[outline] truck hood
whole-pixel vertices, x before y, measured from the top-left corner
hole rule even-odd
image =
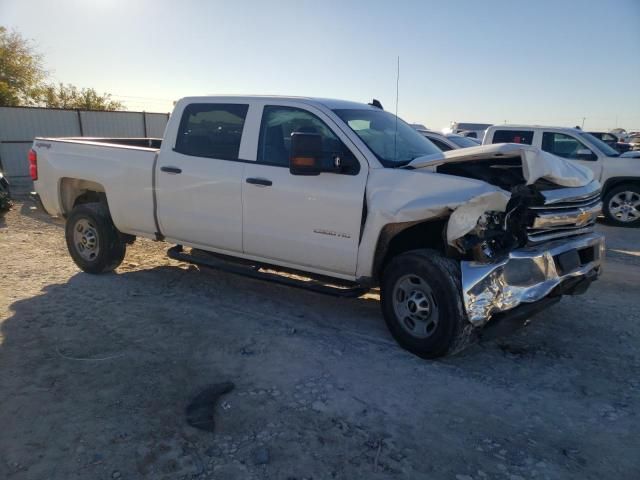
[[[375,169],[371,171],[367,187],[367,204],[371,207],[370,212],[377,217],[375,223],[384,224],[392,223],[415,222],[432,218],[448,218],[446,237],[450,245],[474,229],[483,215],[488,212],[505,212],[513,195],[524,187],[535,192],[543,188],[581,187],[593,182],[593,173],[588,169],[530,146],[515,144],[497,144],[467,148],[418,158],[401,169]],[[533,185],[542,179],[542,184]]]
[[[438,171],[437,167],[446,164],[476,162],[494,159],[521,158],[522,172],[526,185],[533,185],[538,179],[543,179],[560,186],[569,187],[577,187],[586,185],[593,180],[593,172],[589,169],[570,161],[543,151],[536,147],[520,144],[506,144],[496,144],[453,150],[416,158],[405,167],[412,169],[429,168],[433,171]],[[495,170],[505,167],[492,165]]]

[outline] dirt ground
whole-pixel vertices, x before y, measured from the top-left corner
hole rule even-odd
[[[169,245],[139,239],[130,249],[122,266],[113,274],[94,276],[79,272],[66,252],[61,221],[53,221],[27,201],[17,205],[0,224],[0,479],[161,479],[202,478],[229,479],[510,479],[638,479],[640,474],[640,230],[597,227],[607,235],[609,256],[604,275],[584,296],[570,297],[537,316],[530,326],[510,336],[473,347],[456,357],[440,361],[423,361],[400,349],[387,333],[376,298],[339,299],[192,266],[167,259],[164,253]],[[186,424],[185,407],[206,386],[231,381],[236,389],[221,397],[215,409],[215,433],[198,430]]]

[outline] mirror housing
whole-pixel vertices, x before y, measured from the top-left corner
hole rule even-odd
[[[576,159],[585,160],[597,160],[597,157],[590,149],[586,148],[582,148],[575,151],[575,157]]]
[[[322,172],[328,170],[322,168],[322,159],[323,155],[322,144],[322,138],[320,134],[314,133],[293,132],[291,135],[291,146],[289,162],[289,170],[292,175],[318,175]]]

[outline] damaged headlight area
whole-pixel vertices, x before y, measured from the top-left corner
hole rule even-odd
[[[482,262],[494,261],[507,254],[511,250],[525,246],[528,242],[527,229],[533,222],[533,217],[530,209],[531,205],[539,205],[544,203],[544,199],[536,188],[529,186],[520,185],[512,188],[510,199],[507,204],[505,211],[486,211],[479,219],[474,229],[462,237],[454,241],[452,245],[466,259]]]
[[[518,237],[512,232],[504,228],[506,214],[503,212],[487,212],[480,217],[475,228],[468,234],[456,240],[453,245],[460,254],[471,259],[482,262],[488,262],[500,257],[519,245]]]

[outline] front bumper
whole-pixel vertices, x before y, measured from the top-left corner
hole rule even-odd
[[[591,233],[572,238],[553,241],[512,251],[506,258],[491,264],[466,261],[461,262],[463,299],[469,321],[475,326],[481,326],[488,322],[494,314],[510,310],[521,304],[537,302],[548,296],[583,293],[591,281],[595,280],[600,273],[605,251],[604,236]]]

